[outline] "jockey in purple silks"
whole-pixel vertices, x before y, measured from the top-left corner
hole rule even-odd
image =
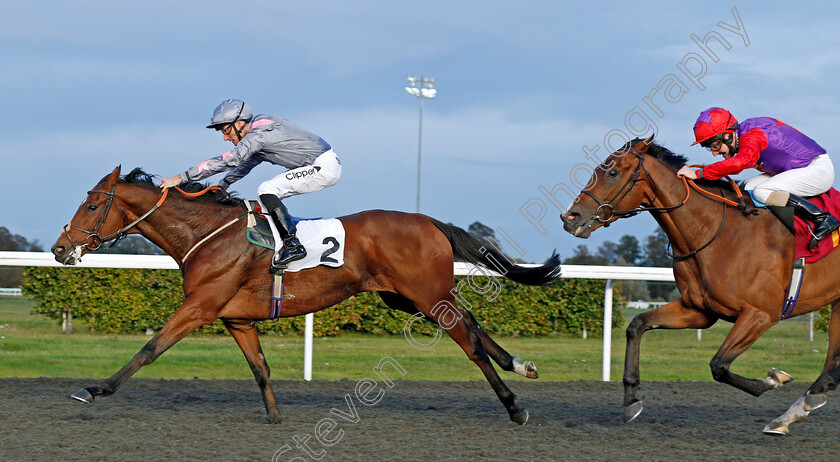
[[[746,119],[740,123],[729,111],[714,106],[702,112],[694,125],[695,143],[711,151],[714,156],[721,155],[725,159],[696,170],[683,166],[677,174],[692,179],[703,178],[713,180],[736,174],[748,168],[755,168],[763,173],[745,182],[744,189],[753,191],[754,197],[769,205],[793,207],[796,216],[813,224],[812,238],[808,248],[813,248],[818,241],[840,227],[840,222],[834,217],[803,197],[816,196],[830,190],[834,181],[834,169],[832,161],[824,149],[813,140],[789,125],[771,117],[761,117]]]

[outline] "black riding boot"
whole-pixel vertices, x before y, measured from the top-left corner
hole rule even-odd
[[[794,207],[794,214],[798,217],[806,221],[813,223],[812,238],[808,246],[809,250],[814,248],[818,243],[818,241],[827,236],[832,232],[840,227],[840,222],[828,212],[822,210],[810,201],[795,195],[791,194],[786,205]]]
[[[296,227],[286,207],[282,203],[280,199],[272,195],[261,195],[260,198],[264,205],[269,208],[270,214],[277,228],[284,245],[280,254],[275,254],[272,260],[270,272],[275,273],[284,270],[290,262],[302,259],[306,256],[306,251],[296,236]]]

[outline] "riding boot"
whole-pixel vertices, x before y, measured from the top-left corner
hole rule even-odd
[[[261,195],[260,198],[265,206],[269,208],[271,216],[283,241],[283,247],[281,252],[275,254],[272,260],[270,271],[272,273],[280,272],[286,269],[288,263],[304,258],[307,254],[305,249],[296,236],[296,227],[287,209],[280,199],[272,195]]]
[[[809,251],[818,245],[818,241],[827,236],[840,227],[840,222],[833,216],[829,213],[821,209],[811,202],[801,197],[791,194],[786,205],[794,207],[794,215],[813,224],[812,237],[808,247]]]

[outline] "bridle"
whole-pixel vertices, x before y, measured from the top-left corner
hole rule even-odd
[[[610,225],[612,219],[615,217],[621,218],[633,216],[645,211],[655,212],[670,211],[678,208],[684,205],[689,197],[690,191],[686,182],[686,197],[682,202],[674,206],[662,207],[650,207],[640,206],[633,209],[623,210],[615,210],[615,206],[623,200],[627,194],[629,194],[637,182],[648,180],[650,178],[650,174],[644,165],[644,154],[628,149],[627,153],[634,154],[639,160],[635,169],[628,179],[614,196],[605,202],[589,189],[584,189],[580,192],[589,196],[598,204],[594,217],[606,227]],[[603,210],[605,218],[601,218],[600,215]],[[646,174],[642,178],[642,172]]]
[[[74,253],[78,252],[81,257],[81,250],[95,251],[101,248],[102,244],[114,239],[111,247],[128,234],[125,232],[132,228],[145,219],[162,205],[168,194],[168,188],[164,191],[159,201],[148,211],[129,224],[116,231],[104,237],[100,236],[100,232],[105,222],[113,204],[115,198],[116,182],[112,187],[110,191],[98,190],[92,190],[87,192],[88,196],[95,193],[106,194],[108,198],[102,211],[90,231],[74,226],[70,223],[66,224],[63,229],[63,233],[71,244]],[[68,232],[69,228],[87,234],[83,244],[77,245],[70,236]],[[120,210],[127,216],[125,210],[120,207]]]
[[[705,195],[723,203],[724,207],[723,216],[718,230],[706,244],[686,254],[677,255],[666,252],[669,257],[676,260],[683,260],[691,257],[710,245],[721,234],[726,218],[726,209],[730,206],[736,207],[746,215],[758,215],[758,210],[747,206],[744,197],[734,181],[730,178],[726,177],[733,186],[738,196],[738,202],[724,198],[722,189],[720,196],[709,192],[700,187],[692,180],[681,177],[686,189],[686,196],[681,202],[673,206],[657,207],[646,207],[641,205],[633,209],[623,210],[615,210],[615,206],[622,201],[633,188],[637,182],[648,180],[652,182],[650,174],[644,165],[644,154],[631,150],[624,151],[633,154],[637,157],[639,161],[635,169],[628,179],[614,196],[607,201],[601,199],[589,189],[584,189],[580,192],[589,196],[599,205],[592,217],[602,223],[604,227],[608,227],[614,217],[622,218],[633,216],[645,211],[654,212],[668,212],[684,206],[690,197],[690,186]],[[600,217],[601,211],[604,211],[605,218]],[[646,174],[642,178],[642,172]]]

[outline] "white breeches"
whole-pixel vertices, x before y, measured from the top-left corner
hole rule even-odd
[[[773,175],[764,173],[752,178],[746,182],[743,189],[753,191],[753,195],[762,202],[766,202],[772,192],[778,190],[804,197],[816,196],[827,191],[832,187],[834,180],[834,169],[833,164],[828,154],[822,154],[814,159],[808,166],[794,169]]]
[[[268,194],[277,195],[281,199],[292,196],[317,191],[333,185],[340,179],[342,168],[339,159],[333,150],[328,150],[316,158],[312,165],[290,170],[260,184],[258,188],[258,195]],[[283,244],[273,219],[268,219],[269,224],[275,239],[275,251],[279,251]],[[267,210],[266,206],[259,200],[262,210]]]
[[[340,179],[342,167],[339,159],[333,150],[328,150],[316,158],[313,164],[290,170],[260,184],[258,188],[258,195],[269,194],[277,196],[281,199],[292,196],[317,191],[333,185]]]

